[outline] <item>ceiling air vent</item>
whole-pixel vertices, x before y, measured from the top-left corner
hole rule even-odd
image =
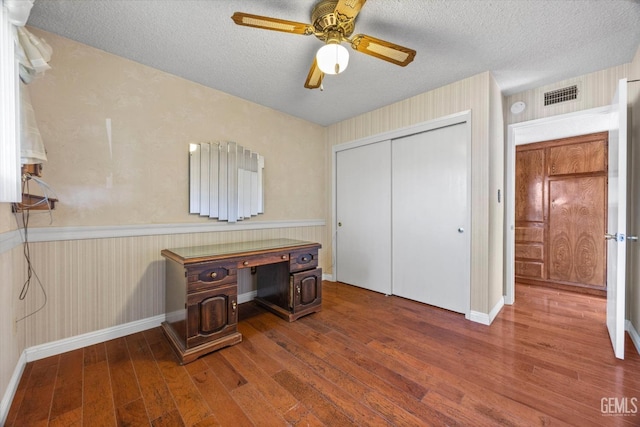
[[[547,106],[564,102],[577,99],[578,91],[577,85],[573,85],[571,86],[547,92],[544,93],[544,106]]]

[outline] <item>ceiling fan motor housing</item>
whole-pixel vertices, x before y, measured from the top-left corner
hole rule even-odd
[[[329,33],[339,32],[342,38],[347,38],[353,33],[355,25],[354,24],[355,19],[350,19],[346,18],[342,19],[335,13],[336,6],[338,2],[337,0],[321,0],[314,8],[311,15],[311,21],[316,31],[316,36],[321,40],[326,42]]]

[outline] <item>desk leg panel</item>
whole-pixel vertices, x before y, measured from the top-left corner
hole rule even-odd
[[[161,326],[164,333],[168,340],[170,345],[179,359],[181,365],[189,363],[204,355],[216,350],[242,342],[242,336],[239,332],[235,332],[215,340],[187,349],[183,346],[180,338],[176,336],[173,329],[164,321]]]

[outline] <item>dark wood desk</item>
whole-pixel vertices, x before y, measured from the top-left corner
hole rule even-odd
[[[237,268],[251,268],[256,275],[257,289],[256,302],[286,320],[291,321],[321,309],[322,271],[318,266],[318,254],[321,244],[288,239],[273,239],[258,241],[234,243],[161,250],[161,254],[166,260],[166,288],[165,301],[166,321],[162,323],[162,329],[183,364],[188,363],[207,353],[242,341],[242,336],[237,330],[238,313],[237,292]]]

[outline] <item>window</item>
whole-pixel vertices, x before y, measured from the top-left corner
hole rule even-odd
[[[0,147],[0,202],[21,202],[20,187],[19,126],[17,105],[17,82],[18,74],[14,51],[15,45],[14,27],[9,21],[7,10],[4,5],[0,9]]]

